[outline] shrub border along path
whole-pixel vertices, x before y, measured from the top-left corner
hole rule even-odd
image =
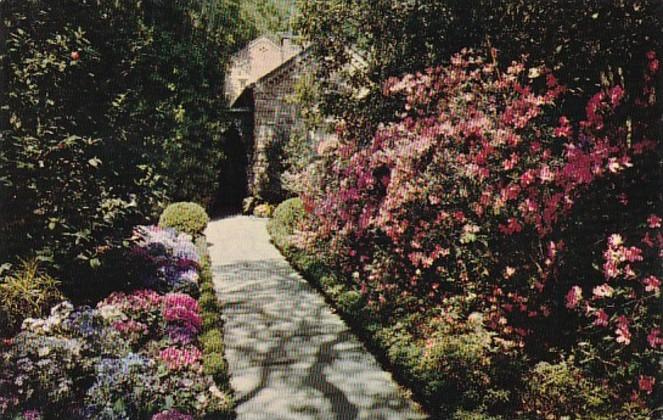
[[[303,209],[299,198],[293,198],[285,201],[278,206],[267,227],[272,242],[290,264],[314,287],[322,294],[327,302],[352,329],[357,336],[376,358],[386,371],[391,372],[394,378],[412,392],[411,397],[421,403],[420,410],[430,410],[434,408],[426,404],[426,398],[419,394],[426,385],[425,380],[419,377],[412,364],[406,362],[412,357],[418,358],[420,354],[415,344],[407,334],[393,335],[387,326],[373,320],[363,314],[359,300],[352,298],[356,293],[339,280],[336,273],[319,258],[306,252],[292,243],[294,228],[299,222]],[[431,413],[433,418],[447,418],[449,414]]]
[[[206,232],[209,243],[216,288],[222,302],[226,350],[232,386],[236,394],[238,419],[256,420],[265,419],[417,419],[426,417],[415,412],[388,373],[384,371],[316,291],[296,273],[270,241],[266,229],[266,220],[253,217],[239,216],[211,222]]]
[[[205,374],[210,375],[221,390],[232,396],[233,392],[229,382],[228,365],[224,355],[225,347],[223,339],[223,321],[220,315],[221,309],[214,289],[213,276],[206,236],[202,235],[195,242],[201,256],[200,272],[200,295],[198,301],[201,313],[203,331],[199,339],[203,356],[203,370]],[[232,400],[230,404],[233,409],[228,418],[235,418],[234,403]]]

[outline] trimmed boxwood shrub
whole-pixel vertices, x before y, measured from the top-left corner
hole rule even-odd
[[[228,383],[228,370],[226,362],[223,357],[223,354],[214,352],[203,355],[203,365],[204,373],[213,377],[216,383]]]
[[[212,329],[202,335],[200,339],[203,349],[205,353],[223,353],[225,346],[223,342],[223,338],[220,330],[216,329]]]
[[[159,226],[164,227],[170,227],[175,229],[180,232],[186,233],[195,236],[202,234],[209,221],[209,217],[203,207],[195,203],[189,202],[180,202],[169,205],[163,212],[159,220]]]

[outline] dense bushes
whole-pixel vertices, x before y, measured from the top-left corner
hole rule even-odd
[[[213,275],[206,247],[206,242],[203,237],[198,242],[198,247],[204,256],[201,266],[201,294],[198,301],[201,309],[201,316],[203,320],[203,334],[200,338],[200,342],[203,354],[202,360],[204,373],[214,378],[216,383],[223,386],[223,390],[228,395],[227,400],[227,412],[232,408],[233,402],[230,396],[229,375],[227,362],[224,357],[224,352],[225,348],[223,340],[222,323],[220,316],[220,306],[213,285]]]
[[[656,390],[662,379],[656,362],[660,357],[660,267],[656,268],[661,222],[656,213],[661,204],[655,97],[652,85],[657,79],[659,63],[654,51],[642,55],[643,92],[629,98],[620,84],[600,90],[587,101],[585,119],[563,114],[559,105],[566,90],[547,69],[516,62],[502,70],[494,56],[489,59],[467,52],[453,56],[449,65],[385,82],[384,95],[401,95],[405,104],[394,123],[382,125],[369,139],[348,124],[338,141],[328,142],[319,160],[308,168],[303,204],[309,213],[297,239],[307,253],[323,258],[326,266],[341,274],[342,283],[326,289],[340,305],[347,293],[359,290],[366,305],[352,310],[387,327],[401,323],[406,343],[423,350],[427,368],[400,361],[387,345],[396,365],[404,365],[417,387],[412,387],[435,413],[480,412],[508,416],[528,410],[518,398],[523,384],[501,379],[506,366],[521,366],[523,378],[537,361],[556,362],[565,355],[575,354],[573,372],[589,391],[601,387],[605,401],[593,405],[588,415],[655,409],[660,398]],[[476,312],[486,334],[462,330]],[[515,349],[509,360],[492,357],[505,354],[504,346]],[[430,330],[425,327],[441,313],[442,322]],[[451,395],[450,399],[436,400],[434,396]],[[407,314],[426,314],[417,320]],[[470,383],[462,384],[462,370]],[[491,395],[492,403],[478,396]],[[462,327],[449,329],[456,322]]]
[[[146,140],[128,122],[134,117],[125,101],[136,94],[134,83],[140,71],[134,60],[141,60],[148,34],[138,18],[140,11],[133,2],[95,4],[71,2],[56,5],[39,1],[3,2],[3,32],[8,34],[0,59],[0,72],[4,77],[2,105],[0,109],[0,138],[2,142],[0,191],[2,247],[0,257],[3,261],[15,261],[15,257],[35,252],[51,259],[65,271],[73,272],[72,266],[98,267],[108,250],[122,244],[134,224],[142,222],[159,203],[164,191],[155,172],[145,165]]]
[[[222,36],[233,27],[211,28],[205,17],[195,12],[196,1],[168,2],[152,8],[152,2],[125,0],[115,2],[67,0],[57,1],[3,1],[0,34],[0,190],[0,261],[16,263],[19,258],[36,254],[53,265],[67,292],[81,294],[97,287],[89,283],[111,281],[120,250],[134,226],[155,217],[166,199],[196,199],[209,205],[218,189],[218,173],[223,156],[221,133],[224,127],[222,86],[223,65],[233,47]]]
[[[159,220],[159,226],[173,228],[179,232],[186,233],[190,235],[195,236],[202,234],[209,221],[209,217],[203,208],[198,204],[190,202],[171,203],[162,213]]]
[[[380,122],[393,120],[399,107],[398,98],[386,98],[381,95],[381,85],[387,78],[415,72],[430,66],[448,62],[450,56],[463,48],[495,48],[500,52],[499,61],[504,66],[526,54],[533,66],[545,65],[555,71],[558,78],[581,98],[568,98],[563,106],[575,114],[582,109],[583,102],[592,97],[598,83],[620,83],[632,97],[641,90],[641,58],[649,49],[661,53],[663,46],[663,4],[657,0],[632,1],[612,0],[590,0],[533,2],[526,0],[462,0],[405,2],[398,0],[357,1],[353,0],[334,0],[326,1],[306,0],[301,2],[297,28],[311,44],[313,57],[326,64],[315,69],[321,92],[319,107],[324,117],[337,116],[354,125],[368,126],[374,130]],[[362,57],[363,65],[356,65],[356,54]]]

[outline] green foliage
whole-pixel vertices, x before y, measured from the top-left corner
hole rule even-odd
[[[3,238],[0,259],[6,261],[35,252],[55,261],[63,271],[74,271],[72,266],[94,268],[99,266],[108,250],[121,245],[135,223],[143,222],[159,204],[164,192],[159,176],[145,159],[146,141],[132,126],[133,116],[127,101],[136,96],[136,81],[142,71],[136,62],[141,60],[150,42],[148,32],[138,19],[139,9],[129,0],[98,5],[69,1],[56,5],[43,1],[3,2],[3,28],[8,35],[0,49],[0,73],[4,77],[0,113],[0,139],[3,151],[0,155],[0,234]]]
[[[214,353],[208,353],[203,356],[203,369],[205,374],[212,376],[217,383],[228,383],[228,370],[226,362],[223,357],[222,353],[212,352]]]
[[[506,405],[513,405],[512,399],[519,384],[519,370],[516,366],[512,348],[508,342],[494,340],[494,335],[483,328],[480,321],[475,320],[481,315],[473,314],[467,323],[459,324],[448,319],[438,323],[430,337],[425,341],[423,356],[414,368],[422,387],[422,393],[429,406],[435,410],[449,414],[458,410],[472,410],[478,407],[483,411],[501,413]]]
[[[296,0],[245,0],[241,2],[241,11],[242,17],[247,24],[248,28],[247,34],[252,38],[262,34],[282,32],[290,30],[291,20],[296,8]]]
[[[201,316],[202,320],[202,325],[203,331],[206,331],[217,328],[221,325],[222,320],[219,314],[214,312],[203,312]]]
[[[123,0],[112,2],[83,2],[72,0],[54,3],[41,0],[11,1],[1,3],[3,20],[0,37],[0,235],[4,238],[0,247],[0,261],[15,261],[18,257],[36,254],[54,263],[66,289],[84,294],[83,282],[93,289],[92,280],[117,282],[117,276],[101,276],[98,268],[113,269],[116,250],[125,245],[132,225],[145,223],[157,215],[167,197],[173,200],[196,200],[208,206],[218,187],[218,173],[223,157],[222,133],[225,126],[223,94],[224,65],[235,45],[233,22],[218,23],[198,1],[166,2]],[[216,12],[224,14],[226,5],[218,3]]]
[[[203,334],[200,339],[204,353],[223,353],[225,347],[221,331],[217,329],[212,329]]]
[[[526,389],[522,397],[525,414],[534,418],[560,418],[564,417],[579,418],[605,419],[610,418],[607,403],[607,390],[599,385],[593,383],[583,375],[582,371],[575,367],[572,360],[564,360],[557,363],[540,362],[531,370],[525,379]]]
[[[206,410],[207,414],[203,418],[207,420],[226,420],[234,419],[234,402],[231,395],[220,390],[216,390],[216,399],[207,402]]]
[[[63,298],[58,288],[59,282],[40,269],[38,261],[33,259],[20,262],[20,267],[14,272],[6,276],[0,284],[0,335],[8,335],[17,331],[23,319],[30,317],[37,318],[43,316],[51,306]]]
[[[361,293],[355,290],[347,290],[349,291],[344,291],[338,295],[337,299],[338,305],[345,313],[352,314],[357,314],[365,304],[365,301],[362,296]]]
[[[207,226],[209,217],[202,206],[192,202],[179,202],[168,205],[159,218],[159,226],[164,227],[170,227],[175,229],[179,232],[186,233],[193,236],[197,236],[201,234]]]
[[[217,299],[214,293],[204,292],[206,293],[202,293],[198,301],[200,306],[203,310],[210,311],[218,311],[218,306]]]

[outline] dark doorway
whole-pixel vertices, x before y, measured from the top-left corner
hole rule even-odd
[[[221,168],[221,172],[219,176],[219,190],[216,201],[215,209],[217,214],[224,214],[235,213],[241,211],[242,200],[246,197],[247,191],[247,151],[240,133],[236,127],[232,126],[227,132],[225,138],[225,150],[226,158]]]

